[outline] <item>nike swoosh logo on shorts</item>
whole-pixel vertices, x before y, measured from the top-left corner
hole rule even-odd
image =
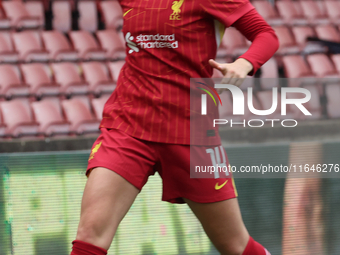
[[[225,185],[228,181],[227,179],[223,184],[219,185],[218,182],[217,182],[215,186],[215,190],[219,190],[220,189],[224,186],[225,186]]]

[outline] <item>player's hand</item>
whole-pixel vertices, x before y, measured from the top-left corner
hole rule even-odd
[[[234,85],[239,87],[243,82],[246,77],[250,71],[252,71],[253,67],[251,63],[245,59],[241,58],[238,59],[232,63],[219,63],[215,61],[212,59],[209,60],[209,64],[214,68],[218,70],[222,73],[223,77],[222,82],[224,84],[229,84]],[[220,94],[224,89],[219,89],[217,90]]]

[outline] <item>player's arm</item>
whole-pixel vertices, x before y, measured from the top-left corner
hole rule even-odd
[[[247,52],[239,57],[234,63],[218,63],[211,59],[209,62],[212,67],[217,69],[222,72],[222,73],[225,78],[223,82],[240,86],[247,75],[252,75],[267,61],[272,57],[279,47],[279,43],[274,31],[262,17],[258,13],[255,9],[253,9],[243,15],[232,24],[239,31],[252,43]]]

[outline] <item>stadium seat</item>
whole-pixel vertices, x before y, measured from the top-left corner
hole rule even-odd
[[[53,104],[54,108],[58,111],[61,116],[63,116],[64,121],[65,119],[65,117],[64,117],[62,108],[61,103],[61,97],[57,96],[53,96],[49,97],[45,97],[40,100],[41,101],[48,100],[49,102],[49,103]]]
[[[10,19],[6,17],[5,13],[4,13],[2,8],[0,8],[0,29],[2,30],[6,30],[11,28],[11,23]]]
[[[88,92],[88,83],[83,80],[80,75],[80,69],[78,65],[74,63],[64,62],[62,63],[57,63],[51,64],[54,76],[56,82],[61,85],[61,92],[63,93],[75,95],[73,94],[83,94]]]
[[[302,53],[306,54],[319,53],[323,53],[327,52],[328,49],[319,43],[315,42],[307,41],[307,37],[316,37],[316,34],[313,28],[309,26],[294,26],[291,28],[296,42],[302,50]]]
[[[293,4],[296,11],[299,17],[300,16],[306,18],[304,15],[304,14],[300,1],[294,1]]]
[[[70,129],[71,123],[64,120],[59,110],[55,106],[54,102],[47,100],[42,100],[31,103],[31,105],[36,121],[40,124],[39,128],[39,132],[43,133],[47,136],[62,134],[70,134]]]
[[[115,83],[119,80],[118,79],[121,69],[125,63],[125,61],[117,61],[115,62],[109,62],[108,65],[110,72],[112,78]],[[216,70],[215,68],[214,70]]]
[[[110,78],[108,69],[104,63],[96,62],[85,62],[81,64],[82,70],[84,76],[86,81],[88,82],[90,86],[89,90],[94,93],[96,94],[101,93],[112,93],[116,86],[114,81]]]
[[[331,58],[336,69],[339,74],[340,74],[340,54],[335,54],[337,55],[332,55]]]
[[[320,25],[315,27],[315,30],[318,38],[324,40],[336,42],[340,42],[340,34],[338,30],[332,25]]]
[[[308,24],[308,20],[301,14],[299,12],[299,8],[296,7],[300,6],[292,1],[276,1],[276,6],[278,10],[281,17],[283,17],[283,18],[287,24],[296,25],[306,25]]]
[[[275,31],[279,41],[280,46],[277,52],[279,54],[285,55],[288,54],[296,54],[300,52],[302,50],[301,49],[296,43],[288,27],[284,26],[276,26],[278,27],[273,27],[274,31]]]
[[[244,53],[248,50],[249,46],[247,43],[246,38],[236,29],[232,27],[226,29],[224,35],[222,39],[221,46],[227,50],[227,55],[238,56],[242,55]]]
[[[322,13],[322,10],[321,10],[316,2],[317,1],[304,0],[300,1],[300,2],[304,16],[308,19],[310,24],[326,24],[330,23],[330,19],[326,15]]]
[[[62,107],[65,114],[67,120],[72,123],[71,130],[77,133],[78,134],[83,134],[88,133],[99,132],[99,127],[100,121],[96,120],[95,119],[92,115],[92,114],[87,107],[81,100],[76,98],[72,98],[72,99],[62,101]]]
[[[295,42],[299,45],[302,54],[307,54],[323,52],[327,52],[328,49],[319,43],[310,41],[306,41],[308,37],[317,37],[313,28],[309,26],[293,26],[291,29],[293,36],[294,34]]]
[[[319,77],[340,77],[335,68],[333,64],[327,55],[323,54],[313,54],[307,56],[307,60],[310,66],[312,71]]]
[[[30,92],[30,86],[26,84],[23,84],[20,77],[20,72],[18,67],[14,65],[13,65],[3,64],[5,65],[0,65],[0,88],[1,86],[0,94],[5,96],[8,98],[15,96],[28,96]]]
[[[53,16],[52,25],[53,29],[60,31],[65,33],[70,31],[71,29],[72,24],[71,9],[71,1],[52,1],[52,10]]]
[[[296,78],[309,77],[313,77],[314,75],[310,68],[305,61],[302,56],[298,55],[294,55],[292,56],[284,56],[282,59],[285,71],[287,78]]]
[[[30,107],[21,100],[12,100],[8,101],[0,102],[0,108],[2,117],[4,122],[7,126],[6,134],[7,134],[13,137],[18,137],[27,135],[32,136],[37,135],[38,133],[39,124],[33,120],[33,119]]]
[[[42,24],[42,25],[45,24],[45,15],[43,3],[42,1],[26,1],[25,3],[25,7],[27,11],[31,17],[38,17]]]
[[[43,25],[43,21],[37,16],[31,16],[26,8],[24,2],[18,1],[4,1],[3,0],[2,5],[5,11],[6,16],[11,20],[11,26],[15,27],[19,29],[27,29],[38,28],[42,26]]]
[[[284,23],[284,21],[275,10],[270,2],[266,0],[260,0],[258,1],[253,1],[252,3],[253,5],[259,13],[270,25],[275,26],[283,25]]]
[[[329,118],[340,118],[340,99],[339,101],[340,95],[340,87],[339,83],[335,84],[328,84],[325,89],[325,91],[327,98],[327,113]]]
[[[80,16],[78,20],[79,29],[81,30],[85,30],[90,32],[94,32],[97,30],[98,24],[96,1],[78,1],[78,9]]]
[[[278,64],[275,58],[272,58],[268,60],[261,68],[260,84],[262,89],[267,90],[265,89],[270,89],[274,87],[279,87],[279,81]]]
[[[16,49],[18,50],[19,54],[20,60],[28,62],[35,61],[48,61],[49,59],[49,53],[43,48],[40,36],[38,32],[34,31],[23,31],[21,32],[13,33],[12,36],[13,41]]]
[[[293,26],[292,28],[292,32],[294,36],[295,40],[298,45],[303,46],[307,43],[307,37],[315,37],[316,35],[316,34],[313,28],[309,26]]]
[[[102,120],[102,118],[104,106],[110,96],[109,94],[104,94],[106,95],[102,95],[100,98],[96,98],[92,99],[91,103],[97,120]]]
[[[52,73],[49,66],[46,65],[41,63],[34,63],[30,64],[25,64],[21,65],[22,74],[25,81],[25,82],[31,86],[31,93],[35,94],[38,97],[50,95],[58,95],[60,92],[60,85],[53,82],[52,77]]]
[[[325,4],[325,0],[320,0],[322,1],[315,1],[319,9],[322,16],[325,16],[329,18],[327,14],[327,12]]]
[[[311,69],[302,56],[298,55],[294,55],[292,56],[284,56],[282,59],[286,77],[289,78],[295,78],[293,79],[289,79],[287,80],[288,84],[286,84],[290,87],[299,87],[304,83],[315,83],[316,79],[316,75],[313,73]]]
[[[101,48],[100,47],[94,37],[87,31],[73,31],[69,33],[69,34],[73,44],[74,48],[79,51],[80,57],[85,60],[105,60],[107,57],[107,52]]]
[[[338,1],[331,0],[327,0],[325,1],[324,1],[327,12],[327,14],[333,24],[340,24],[340,2]]]
[[[96,35],[100,43],[101,47],[107,51],[108,55],[107,55],[109,59],[116,60],[121,59],[125,59],[126,55],[125,50],[125,45],[116,31],[111,29],[112,30],[101,30],[96,32]]]
[[[93,111],[92,110],[91,99],[94,97],[91,95],[75,95],[71,98],[76,99],[80,101],[87,107],[88,111],[92,113]]]
[[[122,28],[123,24],[123,12],[120,5],[118,1],[101,1],[100,4],[100,8],[102,15],[103,15],[106,29],[112,29],[119,30]]]
[[[19,58],[19,56],[18,52],[14,50],[10,36],[10,33],[8,32],[0,32],[0,62],[5,63],[13,63],[18,62]]]
[[[68,40],[67,39],[61,32],[55,30],[53,31],[46,31],[42,32],[42,37],[45,47],[49,52],[50,54],[50,58],[57,61],[75,61],[79,59],[77,51],[73,50]]]

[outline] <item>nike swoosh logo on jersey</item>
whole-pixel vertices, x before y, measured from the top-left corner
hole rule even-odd
[[[218,182],[215,184],[215,190],[218,190],[225,186],[225,185],[228,181],[227,179],[223,184],[219,185]]]

